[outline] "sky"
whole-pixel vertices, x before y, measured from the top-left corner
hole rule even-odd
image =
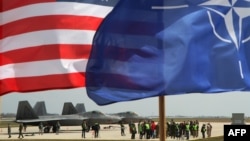
[[[148,98],[137,100],[125,102],[120,102],[102,106],[97,105],[94,101],[87,96],[85,88],[75,88],[77,89],[57,90],[53,90],[36,92],[26,93],[10,93],[5,95],[1,97],[2,99],[1,107],[2,113],[16,113],[18,104],[19,101],[26,100],[30,103],[32,107],[34,106],[37,101],[45,101],[46,108],[48,113],[54,113],[61,114],[64,102],[71,102],[75,105],[78,103],[84,103],[85,107],[87,111],[97,110],[106,113],[113,113],[125,111],[132,111],[142,116],[159,116],[159,97]],[[224,116],[231,117],[233,113],[244,113],[246,118],[250,116],[250,96],[249,92],[226,92],[228,93],[205,94],[191,94],[177,95],[165,96],[165,116]]]

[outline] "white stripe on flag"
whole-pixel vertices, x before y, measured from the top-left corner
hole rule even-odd
[[[81,3],[65,2],[56,2],[54,3],[46,3],[36,4],[25,6],[11,10],[4,12],[0,13],[1,20],[0,25],[3,25],[7,23],[26,18],[41,16],[52,15],[68,15],[89,16],[103,18],[111,11],[113,7],[102,6],[98,5]]]
[[[32,32],[21,34],[14,36],[8,37],[2,40],[0,40],[1,48],[0,53],[2,53],[8,51],[19,49],[36,46],[42,45],[57,44],[86,44],[90,45],[92,44],[92,40],[95,33],[95,31],[85,30],[72,30],[57,29],[53,30],[45,30]]]
[[[85,72],[87,61],[87,59],[60,59],[56,60],[36,61],[25,63],[21,63],[11,64],[5,65],[0,67],[0,79],[12,78],[17,77],[26,77],[39,76],[57,74],[64,74],[76,72]]]

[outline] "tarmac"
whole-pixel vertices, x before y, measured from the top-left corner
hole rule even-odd
[[[38,131],[38,127],[34,126],[28,126],[25,133],[24,131],[24,138],[27,139],[33,140],[40,139],[64,139],[68,140],[79,139],[83,139],[81,135],[81,126],[62,126],[60,131],[58,135],[55,134],[57,133],[43,133],[43,135],[39,135]],[[98,138],[94,138],[94,132],[90,131],[86,133],[86,138],[84,139],[93,140],[131,140],[131,135],[129,131],[128,125],[125,125],[125,132],[126,136],[121,136],[120,126],[118,125],[101,125],[101,129],[99,133],[99,137]],[[224,125],[228,125],[231,123],[223,122],[224,123],[218,122],[209,122],[212,126],[212,137],[219,136],[223,136],[224,131]],[[7,128],[0,128],[0,140],[2,141],[14,139],[18,139],[18,127],[12,127],[11,129],[12,133],[12,137],[8,139]],[[196,138],[190,137],[189,141],[190,140],[202,139],[200,131],[199,134],[198,138]],[[175,141],[178,139],[170,139],[169,137],[165,139],[167,140],[165,141]],[[139,134],[136,134],[136,140],[139,140]],[[155,141],[161,140],[158,138],[156,139],[149,139],[152,140],[157,140]],[[203,123],[201,121],[199,125],[201,127]],[[145,140],[147,139],[143,139],[141,140]]]

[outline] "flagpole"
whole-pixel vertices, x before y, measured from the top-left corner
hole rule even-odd
[[[2,109],[3,105],[2,104],[2,96],[0,96],[0,126],[2,123],[2,114],[3,116]],[[2,127],[1,130],[0,132],[2,132]]]
[[[0,96],[0,119],[1,117],[0,121],[2,118],[2,96]]]
[[[160,127],[159,125],[160,135],[159,133],[160,137],[160,141],[165,141],[166,139],[166,134],[165,123],[166,125],[165,118],[166,120],[165,115],[165,97],[163,96],[159,96],[159,119],[160,125],[159,123]]]
[[[0,96],[0,125],[2,125],[2,117],[3,113],[2,112],[2,96]],[[1,127],[0,132],[2,132],[2,128]]]

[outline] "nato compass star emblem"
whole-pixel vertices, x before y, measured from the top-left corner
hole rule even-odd
[[[250,0],[210,0],[199,5],[202,6],[208,9],[208,15],[210,23],[213,28],[214,33],[216,37],[225,42],[232,43],[234,43],[235,46],[238,50],[240,46],[240,44],[250,41],[250,36],[243,39],[242,34],[243,30],[242,25],[243,20],[248,17],[250,16]],[[232,40],[225,39],[218,34],[215,29],[211,15],[211,12],[214,12],[219,15],[224,19],[226,28]],[[220,9],[213,8],[212,6],[220,6],[226,8],[228,8],[228,12],[226,13],[225,14],[220,11]],[[239,31],[240,32],[236,33],[236,29],[234,25],[239,25],[238,29]],[[238,21],[234,19],[236,19],[234,15],[238,16]],[[249,3],[244,5],[242,4],[245,4],[241,2]],[[235,23],[235,22],[239,22],[236,24]]]
[[[242,27],[242,23],[245,18],[250,17],[250,0],[209,0],[207,1],[202,3],[198,5],[208,10],[208,17],[211,25],[213,29],[214,35],[222,41],[225,42],[230,43],[234,43],[234,44],[238,50],[239,48],[241,43],[245,43],[249,41],[250,41],[250,35],[244,39],[242,39],[242,33],[243,29]],[[224,19],[226,28],[229,34],[230,34],[231,40],[224,38],[217,33],[212,19],[211,12],[213,12],[217,14],[223,18]],[[152,6],[152,9],[175,9],[189,7],[189,5],[178,5],[174,6]],[[237,22],[239,32],[240,33],[236,34],[235,22]],[[229,12],[225,13],[221,12],[221,10],[227,8]],[[234,15],[238,15],[238,21],[234,20],[237,19]]]
[[[202,6],[208,9],[208,15],[210,23],[213,29],[214,35],[222,41],[229,43],[234,43],[235,47],[239,50],[241,44],[243,44],[249,41],[250,41],[250,36],[245,38],[242,37],[242,34],[243,30],[247,30],[242,28],[243,22],[244,19],[250,16],[250,0],[210,0],[206,2],[205,2],[199,5]],[[231,40],[226,39],[221,36],[216,32],[211,15],[211,12],[214,12],[219,15],[224,19],[226,28],[231,38]],[[228,9],[227,13],[222,13],[217,7],[217,9],[212,7],[215,6],[220,6]],[[244,77],[244,75],[242,71],[242,63],[240,59],[239,62],[238,60],[242,80]],[[249,30],[250,26],[246,28]],[[236,28],[235,25],[239,25]],[[238,29],[238,32],[236,32],[236,29]]]
[[[250,41],[250,35],[246,35],[249,37],[242,37],[244,30],[250,31],[250,24],[246,23],[245,25],[243,23],[245,18],[250,18],[250,0],[208,0],[205,2],[201,2],[196,6],[199,6],[207,9],[207,13],[210,24],[213,30],[213,34],[220,40],[223,42],[230,43],[234,44],[234,45],[239,52],[239,50],[240,46],[245,43]],[[213,21],[212,12],[216,14],[221,17],[224,21],[227,32],[229,35],[231,39],[228,39],[219,34],[220,33],[216,31],[216,26]],[[152,9],[178,9],[185,8],[189,7],[189,5],[183,4],[184,5],[166,6],[152,6]],[[244,76],[242,72],[242,67],[241,60],[239,60],[239,67],[241,71],[241,77],[244,78]],[[243,25],[246,26],[243,29]],[[192,3],[191,1],[190,4]]]

